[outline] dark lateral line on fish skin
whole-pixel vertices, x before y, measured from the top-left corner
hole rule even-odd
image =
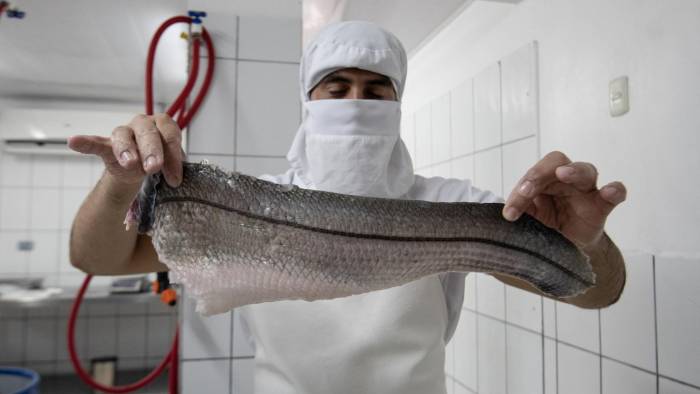
[[[418,242],[470,242],[486,244],[517,251],[535,257],[560,270],[586,285],[591,286],[595,285],[569,269],[558,264],[549,258],[538,253],[518,246],[512,245],[502,242],[483,238],[467,237],[457,237],[453,238],[439,237],[415,237],[391,236],[372,234],[362,234],[317,228],[301,224],[242,211],[223,204],[217,203],[194,197],[165,197],[156,202],[155,206],[167,203],[176,202],[192,202],[210,206],[251,218],[264,221],[310,231],[328,234],[357,238],[362,238],[393,241]]]

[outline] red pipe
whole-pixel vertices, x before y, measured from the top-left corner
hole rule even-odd
[[[112,387],[103,385],[93,380],[91,376],[82,368],[75,347],[75,326],[80,306],[93,275],[86,275],[72,306],[68,322],[67,342],[71,362],[78,376],[88,385],[97,390],[109,393],[128,393],[139,389],[149,384],[169,366],[168,389],[170,394],[176,394],[178,390],[178,354],[179,332],[176,328],[170,351],[155,369],[139,381],[126,385]],[[177,122],[180,128],[184,130],[198,110],[210,86],[213,76],[215,61],[215,52],[212,40],[206,29],[202,28],[201,38],[205,41],[208,57],[206,74],[199,91],[191,107],[186,111],[186,100],[195,86],[199,70],[200,42],[200,37],[193,35],[193,43],[192,62],[186,84],[176,99],[171,105],[166,112],[171,117],[178,113]],[[145,84],[145,110],[147,115],[153,115],[153,68],[156,48],[159,40],[165,30],[172,25],[178,23],[191,23],[191,18],[184,16],[177,16],[167,20],[158,28],[153,37],[150,44],[147,58]]]

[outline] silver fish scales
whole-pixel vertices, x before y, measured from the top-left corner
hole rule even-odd
[[[241,305],[289,299],[317,300],[341,297],[394,287],[431,275],[447,272],[479,272],[504,274],[525,280],[543,292],[555,297],[571,297],[582,293],[595,284],[595,277],[587,258],[565,237],[526,214],[513,223],[501,217],[502,204],[448,203],[361,197],[304,189],[289,185],[279,185],[234,172],[230,173],[206,164],[184,163],[183,184],[172,189],[156,175],[148,179],[139,195],[140,217],[139,232],[150,234],[159,259],[169,267],[172,280],[183,284],[198,301],[197,310],[204,314],[221,313]]]

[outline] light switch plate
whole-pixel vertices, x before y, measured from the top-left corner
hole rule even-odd
[[[629,111],[628,76],[622,76],[611,81],[609,85],[609,92],[610,114],[614,117],[621,116]]]

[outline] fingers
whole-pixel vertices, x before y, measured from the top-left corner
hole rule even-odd
[[[160,134],[152,117],[144,115],[139,115],[132,120],[130,127],[134,132],[135,139],[138,147],[138,152],[142,162],[143,170],[148,174],[152,174],[161,170],[163,162],[163,149]]]
[[[597,169],[592,164],[583,162],[575,162],[556,168],[555,172],[558,180],[564,183],[572,186],[579,191],[585,193],[595,190],[598,176]]]
[[[567,156],[560,152],[555,151],[548,154],[527,171],[526,175],[521,179],[510,194],[505,204],[503,211],[503,216],[508,220],[513,221],[520,217],[521,214],[526,211],[532,203],[534,198],[550,185],[554,182],[558,182],[556,171],[558,167],[569,165],[571,161]]]
[[[139,157],[138,148],[134,137],[134,133],[132,129],[126,126],[120,126],[114,130],[111,137],[112,149],[112,153],[122,167],[126,169],[135,169],[139,162]]]
[[[164,157],[162,171],[167,183],[174,187],[180,184],[182,177],[182,161],[184,157],[181,145],[181,130],[172,118],[165,114],[159,114],[154,116],[154,120],[162,138]]]
[[[70,136],[67,142],[69,148],[80,153],[97,155],[103,157],[103,158],[111,154],[111,149],[109,141],[107,138],[98,136],[79,135]]]
[[[606,185],[599,190],[595,200],[595,202],[598,207],[605,216],[609,215],[612,210],[626,199],[627,193],[626,187],[621,182],[612,182]]]

